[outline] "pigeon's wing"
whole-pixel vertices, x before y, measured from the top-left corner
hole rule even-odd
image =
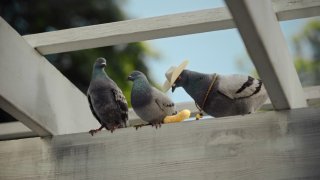
[[[112,89],[112,92],[114,97],[119,110],[120,110],[121,116],[121,118],[123,122],[125,125],[126,127],[126,122],[128,119],[128,105],[126,100],[125,97],[120,89],[116,88]]]
[[[91,98],[89,94],[87,94],[87,96],[89,103],[90,108],[92,112],[92,113],[97,120],[98,120],[100,124],[102,124],[101,120],[100,120],[95,111],[92,104]]]
[[[155,99],[155,102],[161,110],[165,112],[166,114],[171,115],[175,113],[175,104],[164,94],[158,90],[154,88],[153,95]]]
[[[218,90],[225,95],[232,99],[237,99],[246,98],[250,97],[259,92],[260,92],[262,85],[262,81],[251,77],[250,76],[240,75],[230,75],[222,76],[223,75],[219,76],[219,85]]]

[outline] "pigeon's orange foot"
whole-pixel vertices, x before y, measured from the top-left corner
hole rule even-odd
[[[92,136],[96,133],[102,130],[104,126],[101,126],[101,127],[97,129],[93,129],[88,132],[92,135]]]

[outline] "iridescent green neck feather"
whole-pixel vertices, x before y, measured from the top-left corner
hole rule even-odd
[[[105,73],[104,68],[99,67],[95,67],[93,68],[92,79],[102,78],[107,76],[106,71]]]

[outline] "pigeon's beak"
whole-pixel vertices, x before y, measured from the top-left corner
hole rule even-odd
[[[173,84],[171,88],[172,88],[172,94],[174,92],[176,88],[176,84]]]
[[[104,62],[105,63],[101,63],[102,68],[103,67],[106,67],[106,63]]]
[[[133,81],[133,77],[130,75],[129,77],[128,75],[128,80]]]

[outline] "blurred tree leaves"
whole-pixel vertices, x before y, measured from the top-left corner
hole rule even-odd
[[[294,46],[294,50],[293,55],[295,66],[299,76],[299,78],[303,86],[320,85],[320,19],[316,19],[308,22],[302,30],[292,38]],[[255,69],[250,59],[250,58],[246,52],[238,56],[236,60],[236,65],[238,69],[245,73],[250,73],[253,77],[258,77],[257,71]]]
[[[121,3],[125,3],[125,1],[107,0],[70,0],[66,1],[46,0],[0,0],[0,15],[17,31],[22,35],[30,34],[76,27],[119,21],[127,19],[124,13],[121,9]],[[139,42],[114,46],[64,53],[50,55],[46,56],[49,61],[83,92],[86,93],[91,77],[92,66],[96,58],[103,57],[107,58],[108,65],[106,70],[108,74],[119,86],[123,91],[129,102],[131,84],[126,80],[130,72],[134,70],[139,70],[143,72],[149,77],[149,72],[145,62],[147,57],[158,57],[157,53],[151,50],[148,44]]]
[[[244,51],[241,55],[237,56],[235,60],[236,67],[244,74],[249,74],[253,77],[255,78],[259,78],[259,76],[250,57],[247,52],[248,51]]]
[[[313,20],[307,23],[307,25],[302,29],[300,33],[293,37],[293,41],[295,46],[295,65],[299,75],[301,81],[304,86],[319,85],[320,83],[320,21],[319,19]]]

